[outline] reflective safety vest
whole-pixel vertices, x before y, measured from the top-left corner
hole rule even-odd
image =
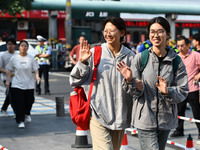
[[[41,50],[40,45],[37,45],[36,48],[39,54],[46,54],[48,46],[49,45],[45,45],[45,48],[44,46],[43,51]],[[50,61],[48,60],[51,58],[47,57],[45,58],[35,57],[35,58],[39,64],[39,62],[46,62],[48,65]]]
[[[179,53],[178,49],[174,46],[174,47],[171,48],[177,53]]]
[[[143,43],[146,49],[149,49],[150,46],[149,45],[145,40]]]

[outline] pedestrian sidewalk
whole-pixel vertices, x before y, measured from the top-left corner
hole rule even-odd
[[[35,96],[35,101],[32,108],[31,113],[31,115],[37,115],[52,114],[56,114],[56,103],[55,101],[44,98],[43,97]],[[4,102],[5,98],[5,87],[0,86],[0,106],[2,106]],[[12,109],[10,105],[9,106],[7,110],[8,114],[0,114],[0,117],[13,116],[14,116],[13,110]],[[67,104],[65,104],[65,112],[69,112],[69,105]]]

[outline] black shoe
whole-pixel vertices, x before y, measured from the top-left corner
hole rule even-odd
[[[177,137],[184,136],[184,134],[183,133],[178,131],[174,131],[170,136],[171,137]]]
[[[45,95],[51,95],[51,93],[49,92],[45,92]]]

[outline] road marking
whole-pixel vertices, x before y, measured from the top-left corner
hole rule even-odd
[[[70,75],[66,74],[57,73],[53,72],[48,73],[51,75],[63,77],[70,77]]]
[[[56,102],[52,100],[46,99],[42,97],[35,96],[35,101],[32,107],[31,114],[31,115],[35,115],[52,114],[56,114]],[[2,106],[4,102],[5,98],[5,88],[1,86],[0,87],[0,105]],[[10,105],[9,106],[7,110],[8,114],[4,114],[0,113],[0,117],[14,116],[13,110],[12,109]],[[65,104],[64,109],[65,107],[65,112],[68,113],[69,111],[69,105],[67,104]]]

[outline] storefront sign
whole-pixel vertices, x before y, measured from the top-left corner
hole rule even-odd
[[[126,26],[129,27],[146,27],[148,24],[148,22],[142,21],[125,21]],[[182,28],[200,28],[200,23],[177,23],[175,24],[178,29],[179,27]]]

